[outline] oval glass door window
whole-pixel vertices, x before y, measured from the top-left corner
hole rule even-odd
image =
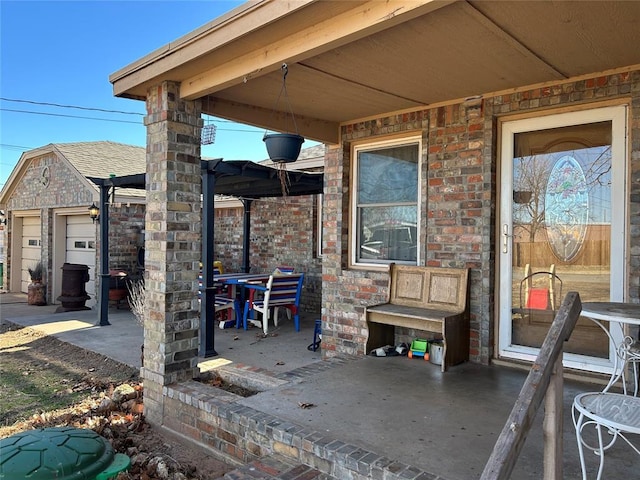
[[[565,155],[558,160],[551,171],[547,184],[545,196],[545,223],[548,242],[554,254],[563,261],[569,261],[577,255],[583,245],[587,228],[589,212],[589,201],[587,181],[583,169],[573,156]]]

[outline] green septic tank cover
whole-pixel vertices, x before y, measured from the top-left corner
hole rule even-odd
[[[92,430],[67,427],[54,427],[23,432],[0,440],[0,480],[107,480],[113,478],[120,472],[128,468],[130,464],[130,458],[123,454],[116,454],[108,441]]]

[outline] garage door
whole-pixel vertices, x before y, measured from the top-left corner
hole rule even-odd
[[[28,268],[33,267],[41,258],[41,226],[40,217],[23,217],[23,231],[21,253],[22,262],[21,263],[21,292],[28,293],[28,286],[31,282],[30,277],[28,272]]]
[[[66,245],[65,262],[70,263],[86,265],[89,267],[89,273],[90,279],[85,286],[87,293],[92,298],[84,304],[90,307],[95,305],[95,285],[96,233],[95,226],[87,215],[75,215],[73,216],[67,216],[67,228]]]

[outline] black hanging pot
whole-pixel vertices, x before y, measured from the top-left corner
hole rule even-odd
[[[276,133],[274,134],[265,134],[263,140],[265,143],[269,157],[273,162],[280,163],[290,163],[296,161],[300,153],[302,144],[304,141],[304,137],[296,134],[282,133]]]
[[[519,204],[527,204],[531,202],[532,195],[532,191],[513,191],[513,199],[514,203]]]

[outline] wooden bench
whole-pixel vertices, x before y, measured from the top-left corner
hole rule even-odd
[[[443,372],[450,366],[469,360],[469,321],[468,290],[468,269],[413,266],[390,264],[389,300],[383,304],[366,307],[365,312],[369,336],[366,347],[367,353],[376,348],[395,344],[395,326],[437,333],[443,339],[443,359],[441,368]]]

